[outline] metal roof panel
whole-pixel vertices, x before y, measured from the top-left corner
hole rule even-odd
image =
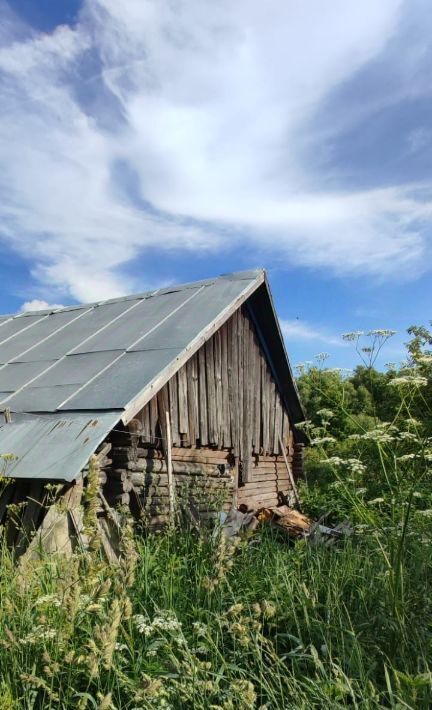
[[[88,413],[61,413],[32,416],[20,414],[13,415],[12,423],[0,425],[0,449],[2,453],[13,454],[16,458],[7,464],[5,475],[15,478],[47,479],[65,481],[73,481],[86,464],[90,456],[119,420],[120,413],[112,411]]]
[[[122,316],[115,328],[105,330],[95,335],[82,345],[74,349],[74,353],[91,352],[120,349],[125,350],[139,339],[154,328],[158,329],[160,323],[180,306],[189,300],[193,294],[198,292],[198,288],[162,295],[157,295],[141,300],[137,306]]]
[[[30,351],[24,355],[16,358],[17,361],[24,362],[51,359],[56,359],[63,356],[72,350],[79,347],[85,340],[93,336],[95,332],[102,328],[106,328],[106,332],[116,323],[115,318],[117,318],[133,305],[134,302],[124,302],[122,301],[94,307],[78,319],[70,323],[61,333],[61,337],[52,337],[39,344],[35,343],[35,347]],[[76,316],[76,311],[67,311]],[[0,347],[0,361],[1,359],[1,345]]]
[[[172,349],[138,352],[129,352],[125,354],[104,372],[72,397],[59,408],[64,411],[81,410],[125,408],[128,402],[145,387],[173,360],[178,352]]]

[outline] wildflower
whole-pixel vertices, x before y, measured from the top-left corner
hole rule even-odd
[[[35,600],[34,605],[37,606],[48,605],[56,607],[61,607],[62,603],[60,599],[57,595],[53,594],[42,596]]]
[[[350,332],[342,334],[342,339],[347,342],[353,342],[357,340],[362,336],[364,335],[364,331],[352,331],[354,332]]]
[[[148,637],[152,636],[154,633],[161,632],[177,633],[181,631],[182,625],[178,620],[173,612],[169,610],[165,611],[161,611],[158,616],[154,617],[153,621],[149,623],[148,619],[142,615],[136,615],[132,617],[134,624],[139,632]]]
[[[340,466],[344,464],[344,460],[341,458],[337,456],[332,456],[334,457],[329,457],[326,461],[326,462],[335,466]]]
[[[392,387],[402,387],[406,386],[419,387],[427,386],[428,382],[427,378],[421,376],[415,375],[406,375],[402,376],[396,377],[389,381],[388,385]]]
[[[32,645],[51,639],[55,638],[57,635],[57,631],[52,628],[47,628],[41,625],[35,627],[33,631],[24,637],[19,639],[19,642],[24,645]]]
[[[396,331],[388,329],[375,329],[370,331],[366,334],[369,336],[374,336],[382,338],[388,338],[396,334]]]
[[[423,496],[423,494],[417,491],[413,492],[413,497],[418,498],[422,498]]]
[[[228,614],[226,615],[236,615],[240,614],[243,610],[245,606],[241,603],[236,603],[230,607],[226,613]]]
[[[327,443],[331,443],[336,441],[334,437],[330,436],[325,436],[323,437],[319,437],[312,440],[310,441],[311,445],[321,445]]]
[[[411,454],[405,454],[398,457],[397,458],[398,461],[400,462],[404,462],[412,460],[416,458],[417,458],[417,454],[413,453],[409,453]]]
[[[200,622],[193,622],[192,626],[197,636],[205,636],[207,632],[207,626],[204,624]]]
[[[407,440],[418,441],[418,437],[413,433],[408,431],[402,431],[398,433],[398,438],[403,440]]]
[[[316,414],[323,418],[328,419],[330,419],[335,416],[334,412],[331,410],[327,408],[322,408],[316,412]]]
[[[352,474],[361,474],[365,472],[366,471],[366,467],[359,459],[355,458],[351,458],[347,459],[347,465]]]
[[[380,504],[385,502],[385,499],[381,497],[377,497],[377,498],[368,501],[369,506],[370,505],[373,505]]]
[[[357,494],[360,495],[361,495],[367,492],[367,488],[361,487],[363,488],[358,488],[356,491]]]
[[[424,510],[420,510],[416,512],[419,512],[417,513],[425,517],[432,517],[432,509],[428,509]]]

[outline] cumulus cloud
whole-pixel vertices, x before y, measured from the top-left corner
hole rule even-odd
[[[50,309],[53,310],[65,307],[61,304],[51,304],[44,300],[37,299],[33,299],[33,300],[22,303],[21,310],[22,312],[35,311],[46,310]]]
[[[3,158],[0,179],[0,237],[31,262],[33,275],[46,286],[80,300],[96,300],[134,290],[136,284],[126,265],[140,257],[145,281],[145,249],[164,251],[218,251],[245,246],[283,262],[330,269],[341,274],[404,274],[424,269],[426,247],[423,225],[432,219],[429,196],[412,185],[355,191],[329,191],[324,178],[313,173],[303,159],[304,126],[330,94],[384,50],[400,24],[402,0],[366,0],[362,4],[336,0],[324,8],[319,0],[297,2],[243,0],[203,3],[199,0],[172,2],[168,0],[85,0],[75,27],[59,27],[47,34],[10,30],[0,50],[0,100],[4,110],[0,120],[0,150]]]

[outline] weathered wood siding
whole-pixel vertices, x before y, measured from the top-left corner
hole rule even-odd
[[[283,405],[268,364],[260,348],[254,328],[244,309],[239,309],[171,379],[158,394],[144,408],[138,416],[142,426],[142,441],[157,444],[163,439],[160,423],[163,406],[167,407],[170,413],[173,446],[206,446],[232,449],[233,454],[244,460],[250,459],[252,453],[280,454],[279,435],[287,446],[290,429],[288,416]]]
[[[125,433],[113,432],[111,436],[113,466],[103,491],[111,504],[129,504],[137,511],[163,519],[169,508],[168,481],[166,457],[166,411],[170,414],[171,425],[173,470],[178,501],[181,506],[189,502],[201,515],[242,503],[255,507],[276,505],[290,489],[288,472],[280,449],[281,438],[291,467],[294,453],[293,431],[273,377],[246,309],[242,308],[237,311],[169,381],[142,410]]]

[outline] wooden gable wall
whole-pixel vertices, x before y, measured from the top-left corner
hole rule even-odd
[[[245,463],[254,454],[280,454],[279,436],[287,449],[292,432],[288,416],[266,359],[260,347],[255,329],[244,306],[235,313],[169,381],[138,415],[142,428],[141,439],[156,444],[163,438],[165,411],[170,412],[173,446],[209,446],[221,449],[229,449]]]

